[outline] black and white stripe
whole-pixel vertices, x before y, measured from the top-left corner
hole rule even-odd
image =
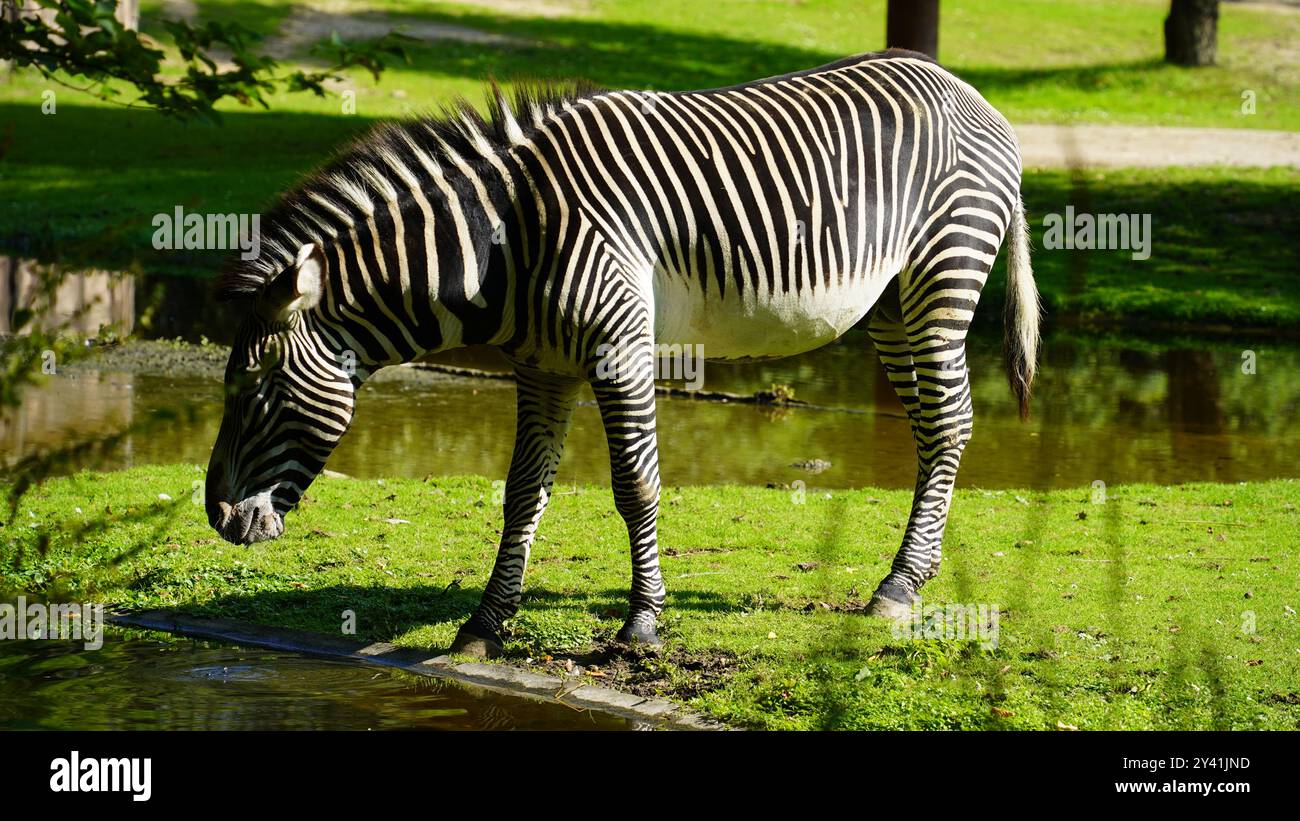
[[[210,517],[227,539],[272,538],[350,420],[355,389],[374,369],[473,342],[498,346],[518,368],[518,433],[508,480],[501,550],[478,611],[462,631],[457,647],[484,653],[496,649],[500,626],[518,607],[527,554],[549,495],[578,388],[586,380],[597,396],[609,443],[616,505],[628,528],[632,551],[631,610],[620,638],[655,642],[654,621],[664,602],[655,535],[659,491],[652,344],[700,344],[710,359],[741,360],[792,355],[829,342],[865,317],[881,360],[910,418],[920,457],[916,496],[902,548],[872,602],[875,612],[896,616],[937,571],[949,500],[972,419],[964,340],[985,281],[1004,236],[1011,232],[1007,321],[1007,371],[1024,413],[1034,369],[1038,315],[1019,191],[1020,155],[1011,127],[975,90],[920,55],[890,51],[726,89],[682,93],[525,91],[509,102],[496,91],[489,121],[462,105],[434,118],[381,127],[288,194],[264,219],[263,256],[225,271],[221,288],[256,304],[232,354],[229,385],[273,343],[290,354],[231,392],[209,479]],[[611,344],[624,361],[599,369]],[[354,356],[355,372],[339,364]]]

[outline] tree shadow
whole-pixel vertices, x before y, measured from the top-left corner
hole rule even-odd
[[[494,75],[500,78],[568,79],[581,78],[609,88],[684,90],[720,87],[817,67],[850,55],[835,51],[642,23],[618,22],[582,17],[530,17],[494,14],[486,11],[451,13],[428,10],[390,14],[379,8],[367,11],[312,11],[312,23],[322,34],[333,29],[345,34],[360,20],[370,24],[386,20],[398,31],[406,30],[418,39],[408,47],[412,70],[476,79]],[[1156,57],[1094,64],[1029,68],[943,64],[983,92],[1042,84],[1087,90],[1103,88],[1125,74],[1162,68],[1164,62]],[[248,17],[267,18],[266,6],[260,2],[229,6],[233,13],[248,5]],[[883,27],[862,44],[861,52],[883,49]],[[309,58],[306,42],[290,55],[297,60]],[[472,33],[486,35],[490,40],[463,36]],[[268,22],[261,30],[272,33],[276,27]],[[438,29],[446,29],[447,36],[436,37]]]
[[[481,598],[483,587],[462,587],[453,580],[450,584],[397,587],[340,584],[307,590],[260,591],[222,596],[205,603],[176,605],[173,610],[187,615],[236,619],[262,624],[288,626],[332,636],[339,636],[348,610],[355,615],[356,637],[366,640],[390,642],[410,632],[433,625],[451,623],[458,625],[471,617]],[[617,588],[569,593],[538,587],[526,588],[519,615],[591,615],[611,623],[611,634],[626,615],[627,589]],[[674,611],[713,613],[743,609],[743,603],[719,594],[695,591],[673,593],[669,607]],[[286,624],[286,614],[292,614],[290,623]]]
[[[15,193],[0,204],[0,249],[46,262],[78,254],[97,265],[120,268],[138,259],[145,269],[204,275],[218,263],[218,252],[158,252],[151,247],[151,218],[179,207],[211,213],[256,213],[278,192],[378,119],[364,115],[242,108],[223,111],[223,127],[177,123],[152,112],[81,104],[75,96],[61,95],[56,115],[43,115],[40,100],[0,102],[0,166]],[[580,18],[507,17],[484,12],[457,14],[426,11],[396,16],[394,22],[475,30],[497,39],[473,41],[447,39],[419,42],[409,48],[410,65],[393,64],[380,81],[383,88],[397,89],[413,74],[485,81],[489,78],[541,80],[584,79],[609,88],[676,90],[721,87],[824,65],[846,55],[819,49],[647,25]],[[989,96],[1021,85],[1044,84],[1087,88],[1104,86],[1110,77],[1152,68],[1153,60],[1038,69],[954,68]],[[279,12],[260,2],[224,4],[214,17],[256,21],[253,27],[269,34],[280,24]],[[446,99],[411,99],[414,109],[437,109]],[[338,30],[346,32],[354,14],[333,13]],[[331,27],[330,15],[321,13],[325,30]]]
[[[1045,85],[1057,88],[1089,91],[1102,90],[1137,73],[1161,69],[1165,64],[1157,58],[1068,66],[1056,66],[1036,68],[1007,68],[984,66],[964,66],[950,65],[944,66],[979,90],[985,97],[997,97],[1000,93],[1031,86]]]

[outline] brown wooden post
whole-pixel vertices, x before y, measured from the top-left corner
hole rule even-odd
[[[887,19],[886,46],[892,48],[901,48],[921,52],[937,60],[939,21],[939,0],[889,0],[887,7]]]

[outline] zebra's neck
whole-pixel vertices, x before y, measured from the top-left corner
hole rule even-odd
[[[385,159],[390,179],[367,182],[382,191],[382,181],[392,188],[363,217],[342,228],[326,250],[328,275],[317,318],[368,370],[409,361],[428,354],[473,344],[494,344],[511,334],[513,311],[508,309],[515,262],[521,251],[527,218],[524,205],[513,201],[514,181],[510,163],[495,154],[469,161],[450,151],[423,164],[396,155]]]
[[[520,91],[513,105],[496,89],[490,119],[461,103],[431,118],[381,125],[284,195],[263,217],[261,251],[256,258],[232,260],[219,275],[218,293],[227,298],[262,295],[270,283],[295,266],[309,242],[321,248],[323,277],[320,302],[312,308],[314,324],[335,348],[352,354],[369,369],[468,344],[505,342],[517,335],[537,296],[535,287],[517,287],[516,272],[537,271],[546,264],[540,257],[560,203],[536,187],[537,171],[517,148],[526,147],[549,120],[583,95],[579,89],[533,88]]]

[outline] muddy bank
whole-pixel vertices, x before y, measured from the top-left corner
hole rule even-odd
[[[176,610],[122,610],[111,611],[107,617],[110,623],[276,650],[282,650],[364,664],[397,668],[410,673],[449,680],[484,691],[602,713],[610,717],[627,719],[646,727],[658,729],[705,730],[725,729],[721,724],[694,713],[679,704],[616,686],[598,677],[568,674],[548,675],[508,664],[467,661],[462,657],[397,646],[383,642],[366,642],[286,628],[280,628],[232,619],[193,616]]]
[[[739,669],[738,659],[731,654],[720,652],[690,652],[685,650],[628,646],[606,641],[583,651],[530,657],[508,658],[510,662],[553,675],[596,683],[647,698],[666,697],[679,702],[685,702],[699,695],[724,688]]]
[[[218,344],[196,344],[179,341],[133,341],[97,346],[91,356],[68,366],[69,370],[93,370],[166,377],[183,377],[219,381],[223,379],[229,348]],[[366,383],[395,383],[412,386],[448,384],[460,380],[498,382],[511,382],[515,378],[512,372],[462,366],[454,359],[449,362],[421,362],[384,368],[374,374]],[[785,396],[778,389],[760,390],[747,394],[734,392],[697,390],[660,386],[657,395],[703,402],[729,403],[862,413],[861,409],[817,405]]]
[[[67,366],[70,371],[104,371],[162,377],[180,377],[222,382],[230,348],[217,344],[196,344],[178,341],[156,341],[134,340],[94,347],[91,355]],[[380,370],[367,381],[373,383],[393,382],[414,385],[443,384],[454,381],[481,377],[466,369],[437,370],[416,366],[395,366]]]
[[[131,341],[93,346],[89,356],[68,365],[66,369],[76,371],[97,370],[158,376],[181,376],[222,380],[230,348],[213,344],[201,345],[170,341]]]

